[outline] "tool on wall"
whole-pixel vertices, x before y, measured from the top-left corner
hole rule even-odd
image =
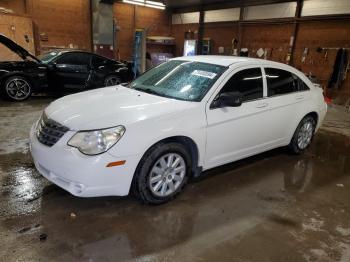
[[[309,48],[305,47],[303,51],[302,56],[301,62],[304,63],[305,63],[306,58],[309,52]]]
[[[241,48],[240,52],[240,56],[244,57],[248,57],[249,56],[249,52],[248,48]]]
[[[232,54],[233,56],[237,56],[238,54],[238,48],[237,50],[238,40],[234,38],[233,37],[231,44],[232,42]]]
[[[329,48],[325,48],[319,47],[315,50],[319,53],[322,53],[320,52],[325,51],[324,55],[324,59],[327,60],[328,58],[328,52]]]
[[[260,59],[265,53],[265,52],[263,48],[259,48],[256,52],[257,55]]]

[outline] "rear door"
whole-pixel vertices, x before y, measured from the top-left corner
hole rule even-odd
[[[299,92],[299,78],[289,71],[271,67],[265,67],[264,69],[266,77],[267,87],[267,94],[271,119],[274,119],[273,129],[272,127],[269,134],[271,140],[276,139],[283,142],[281,144],[288,144],[290,139],[290,134],[293,133],[296,127],[296,123],[300,117],[299,111],[301,104],[305,103],[308,97],[308,94],[303,92]]]
[[[64,88],[67,89],[82,89],[86,88],[86,84],[90,73],[91,55],[87,53],[72,52],[70,53],[66,53],[59,57],[55,62],[52,74],[53,72],[55,80]]]

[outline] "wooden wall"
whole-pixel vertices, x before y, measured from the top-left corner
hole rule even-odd
[[[204,37],[210,38],[211,40],[211,54],[216,55],[220,53],[218,51],[219,47],[224,47],[224,54],[227,55],[231,55],[232,53],[232,42],[233,38],[238,39],[239,35],[239,32],[238,23],[231,23],[227,22],[229,23],[209,23],[205,24],[204,33]]]
[[[90,3],[86,0],[62,0],[58,1],[54,0],[27,0],[28,14],[32,17],[35,27],[35,32],[37,35],[46,34],[48,41],[40,41],[40,45],[37,45],[37,52],[48,47],[64,47],[66,48],[71,47],[86,50],[91,50],[91,24]]]
[[[34,44],[33,27],[32,20],[27,17],[16,16],[10,15],[0,15],[0,33],[12,39],[17,43],[32,53],[34,53]],[[0,61],[17,61],[22,59],[13,52],[4,46],[0,44]]]
[[[22,15],[26,14],[26,0],[0,0],[0,7],[4,7],[4,8],[13,10],[15,13],[16,14]]]
[[[171,26],[170,15],[165,11],[157,9],[121,3],[114,3],[114,12],[115,22],[117,26],[116,39],[116,52],[119,57],[124,60],[130,60],[132,56],[134,37],[134,32],[136,28],[143,28],[147,30],[147,36],[170,36],[171,32]]]
[[[327,86],[331,73],[332,73],[337,50],[329,50],[326,58],[325,51],[319,53],[316,51],[318,47],[345,47],[350,48],[350,20],[343,20],[300,21],[297,37],[294,56],[292,64],[305,73],[315,75],[320,81],[323,86]],[[245,47],[249,49],[251,57],[257,57],[256,52],[259,48],[268,49],[268,54],[267,59],[280,62],[285,63],[289,47],[290,38],[293,34],[294,24],[286,22],[270,23],[256,22],[258,23],[247,23],[241,24],[241,48]],[[211,54],[218,54],[218,47],[222,45],[225,49],[225,54],[229,54],[228,50],[232,50],[231,46],[232,38],[239,38],[239,34],[238,23],[228,22],[226,23],[206,23],[204,27],[204,37],[208,37],[212,39],[212,50]],[[198,30],[198,24],[189,24],[187,25],[172,25],[172,33],[177,39],[176,55],[182,55],[184,34],[187,29]],[[330,96],[337,97],[342,102],[350,97],[350,74],[349,72],[347,78],[340,90],[337,91],[331,90],[326,91]],[[309,52],[304,63],[301,62],[302,54],[305,47],[309,48]]]
[[[54,0],[0,0],[0,7],[3,7],[14,10],[14,14],[10,16],[25,17],[31,19],[33,23],[36,54],[48,49],[57,47],[64,48],[71,47],[86,50],[91,50],[91,37],[90,4],[88,0],[62,0],[58,1]],[[47,37],[47,41],[41,41],[40,34],[45,34]],[[4,17],[8,15],[0,15]]]
[[[301,22],[297,37],[296,47],[294,61],[294,65],[299,69],[306,73],[312,72],[321,82],[325,86],[327,86],[330,77],[332,73],[336,55],[338,50],[328,50],[326,57],[326,50],[320,53],[315,50],[319,47],[331,47],[335,48],[340,47],[345,47],[350,48],[350,20],[341,20],[331,21],[326,21]],[[339,90],[328,90],[329,95],[339,98],[340,102],[350,96],[350,71],[347,75],[347,79]],[[301,62],[301,58],[304,47],[309,47],[309,53],[304,64]]]
[[[175,50],[175,56],[181,56],[183,55],[184,39],[185,32],[191,31],[192,32],[198,32],[198,28],[199,24],[179,24],[177,25],[172,25],[171,32],[171,37],[172,35],[175,39],[175,45],[176,43]]]

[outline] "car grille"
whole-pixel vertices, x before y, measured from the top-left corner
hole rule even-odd
[[[43,144],[50,147],[54,145],[69,129],[66,127],[46,117],[45,113],[44,113],[39,121],[39,122],[36,129],[36,135],[38,140]]]

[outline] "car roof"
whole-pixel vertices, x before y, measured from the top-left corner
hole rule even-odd
[[[88,51],[77,49],[53,49],[44,53],[46,54],[52,52],[56,52],[60,55],[68,53],[84,53],[92,55],[103,58],[104,59],[114,61],[118,61],[104,56],[102,55],[96,54]]]
[[[280,63],[263,59],[245,57],[233,56],[210,55],[209,55],[200,55],[196,56],[188,56],[178,57],[171,60],[181,60],[207,63],[224,66],[228,67],[234,64],[246,64],[248,63],[254,65],[254,64],[258,65],[262,65],[287,66],[284,64]]]
[[[282,63],[272,61],[263,59],[245,57],[233,56],[209,55],[198,55],[194,56],[189,56],[177,57],[170,60],[176,60],[189,61],[206,63],[223,66],[228,67],[233,66],[237,67],[244,66],[254,66],[261,67],[259,66],[271,67],[289,71],[297,75],[305,81],[309,81],[309,79],[299,70],[289,65]]]

